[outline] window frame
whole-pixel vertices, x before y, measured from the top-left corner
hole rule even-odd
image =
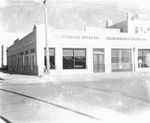
[[[54,65],[52,66],[55,66],[51,68],[51,63],[49,64],[50,66],[50,70],[55,70],[56,68],[56,49],[52,47],[47,48],[49,49],[49,58],[50,62],[51,62],[50,58],[51,60],[50,49],[53,49],[54,51]],[[46,58],[46,48],[44,48],[44,64],[46,68],[46,61],[47,63]]]
[[[62,63],[63,67],[62,65],[63,70],[75,70],[76,69],[77,70],[82,69],[86,69],[86,63],[87,65],[86,61],[87,62],[86,56],[87,52],[86,54],[87,49],[85,48],[63,48],[63,52],[62,55],[63,53],[62,58],[63,65]],[[64,50],[72,50],[73,51],[73,55],[69,57],[72,57],[70,61],[72,60],[72,63],[71,68],[66,68],[69,66],[65,67],[65,65],[64,61],[65,63],[64,58]],[[84,56],[79,56],[75,55],[76,53],[74,52],[78,50],[83,50],[84,52]],[[78,60],[81,60],[83,62],[78,62]],[[81,64],[76,64],[79,63],[84,63],[80,65]],[[84,58],[79,58],[79,57],[83,57]],[[84,67],[81,67],[82,66]]]

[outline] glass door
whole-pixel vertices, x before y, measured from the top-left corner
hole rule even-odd
[[[102,49],[103,50],[98,49],[94,49],[93,62],[93,68],[94,72],[104,72],[105,69],[104,64],[104,50]]]

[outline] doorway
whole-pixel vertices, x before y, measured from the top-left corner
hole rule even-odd
[[[104,58],[104,49],[94,49],[93,60],[93,71],[96,72],[104,72],[105,71]]]

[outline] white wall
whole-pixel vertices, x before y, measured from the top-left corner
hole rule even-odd
[[[119,49],[130,49],[131,51],[132,58],[131,59],[133,65],[135,63],[135,68],[137,72],[138,70],[137,59],[138,55],[137,53],[139,48],[145,48],[150,49],[150,38],[145,35],[141,35],[122,33],[110,33],[96,32],[90,32],[82,31],[84,32],[60,31],[49,31],[48,34],[49,43],[49,47],[54,48],[55,48],[55,56],[56,68],[55,70],[51,70],[51,74],[55,74],[59,75],[64,74],[89,74],[93,73],[93,48],[104,48],[105,52],[104,60],[105,62],[105,73],[109,73],[112,71],[111,68],[111,50],[112,48]],[[86,50],[86,58],[87,68],[81,70],[77,69],[71,70],[63,70],[63,63],[62,59],[63,53],[62,55],[63,48],[85,48]],[[37,40],[43,44],[38,43],[38,48],[42,48],[43,48],[43,50],[45,45],[44,40],[46,39],[42,36],[44,36],[44,30],[43,33],[37,33],[40,34],[40,38]],[[38,60],[40,66],[44,65],[43,61],[41,61],[41,56],[44,58],[43,51],[41,49],[37,52],[41,52],[42,52],[42,56],[41,53],[40,54]],[[135,60],[134,62],[133,57],[133,50],[134,46],[136,49],[135,56]],[[89,36],[88,37],[87,39],[81,37]],[[72,38],[68,38],[67,36],[71,36]],[[74,38],[75,37],[79,37],[80,38]],[[137,40],[137,39],[141,39],[142,40]]]

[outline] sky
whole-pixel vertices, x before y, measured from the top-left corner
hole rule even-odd
[[[114,24],[115,23],[125,20],[126,20],[127,16],[127,12],[130,12],[134,14],[139,10],[143,10],[150,13],[149,0],[47,0],[48,4],[47,9],[48,7],[48,25],[53,28],[55,29],[64,30],[83,30],[85,26],[86,27],[105,27],[106,20],[112,20]],[[44,17],[43,0],[0,0],[0,32],[29,33],[33,28],[34,24],[43,24],[44,22]]]

